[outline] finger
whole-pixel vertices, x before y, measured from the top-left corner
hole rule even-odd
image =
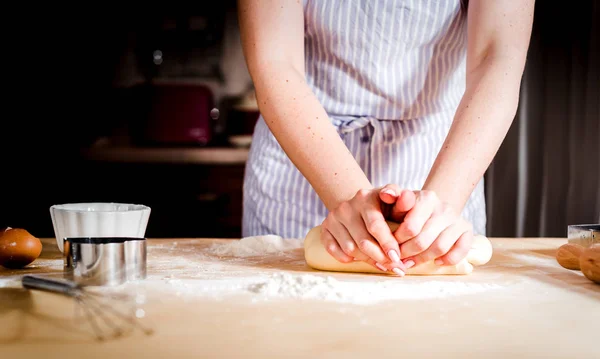
[[[386,271],[391,270],[393,269],[388,267],[390,266],[382,265],[377,263],[373,260],[369,258],[363,261],[363,262],[367,263],[376,269],[383,272],[388,272]],[[402,275],[404,274],[402,271]]]
[[[404,275],[405,271],[405,265],[400,261],[392,263],[388,258],[380,245],[367,230],[361,217],[356,217],[356,219],[346,222],[349,223],[347,229],[356,243],[360,252],[364,253],[369,259],[366,261],[375,265],[379,270],[384,271],[391,270],[400,275]]]
[[[440,265],[454,265],[462,261],[467,256],[472,244],[473,240],[473,234],[470,230],[463,233],[456,242],[450,250],[443,256],[435,260],[435,264]]]
[[[391,261],[395,266],[397,263],[402,271],[406,271],[406,268],[400,260],[400,250],[399,245],[392,234],[390,228],[386,222],[384,217],[380,210],[375,206],[366,208],[361,211],[362,218],[368,232],[376,241],[386,257],[384,262]],[[376,258],[369,256],[378,262],[382,263]]]
[[[369,259],[367,255],[361,252],[351,234],[344,225],[337,218],[327,222],[326,227],[329,233],[333,238],[344,253],[355,260],[360,260],[365,261]]]
[[[406,215],[403,221],[395,233],[395,238],[399,243],[403,243],[419,234],[422,230],[425,224],[430,218],[439,202],[436,195],[432,192],[426,191],[421,191],[417,197],[415,205]]]
[[[424,252],[432,245],[435,240],[436,236],[431,232],[423,232],[405,242],[400,245],[400,252],[402,253],[402,257],[404,261],[410,258],[415,258],[419,255]]]
[[[321,232],[321,241],[323,245],[329,254],[333,257],[340,262],[345,263],[349,263],[354,261],[354,259],[343,252],[341,248],[337,242],[331,234],[327,229],[323,228]]]
[[[466,227],[458,223],[454,223],[442,230],[434,241],[426,250],[412,258],[416,265],[434,260],[447,254],[460,237],[465,231]]]
[[[403,262],[390,262],[385,255],[382,250],[379,244],[375,240],[363,239],[358,242],[359,249],[364,253],[368,254],[374,253],[378,254],[374,256],[378,258],[376,259],[371,258],[366,262],[370,263],[380,270],[383,271],[393,271],[396,275],[405,276],[406,268]]]
[[[399,223],[403,221],[408,211],[409,211],[415,206],[416,202],[416,195],[414,191],[408,190],[403,190],[398,197],[395,202],[391,212],[391,218],[395,221]]]
[[[369,258],[357,249],[356,250],[357,253],[353,255],[348,255],[342,248],[338,242],[334,237],[329,230],[325,229],[322,232],[322,240],[325,247],[330,254],[339,261],[343,263],[347,263],[355,261],[363,261],[369,264],[376,269],[381,270],[372,259]],[[333,223],[331,222],[327,223],[328,227],[331,227]],[[346,229],[340,224],[344,232],[348,233]],[[355,245],[353,240],[350,237],[350,241]]]
[[[388,184],[385,186],[380,189],[379,193],[380,200],[387,204],[394,204],[401,193],[402,191],[399,186],[398,186],[394,184]]]
[[[379,263],[384,263],[388,260],[385,254],[374,238],[368,233],[361,218],[356,215],[355,219],[345,222],[346,228],[350,234],[358,249],[360,251],[370,258]]]
[[[442,216],[432,217],[425,225],[420,233],[416,236],[401,244],[400,248],[404,258],[416,257],[427,251],[432,245],[440,234],[448,225],[452,224],[449,218],[446,218]]]

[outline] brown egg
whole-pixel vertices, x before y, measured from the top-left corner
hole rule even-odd
[[[0,266],[11,269],[23,268],[37,259],[41,253],[42,249],[42,244],[40,240],[29,233],[27,230],[18,228],[9,228],[0,233]]]

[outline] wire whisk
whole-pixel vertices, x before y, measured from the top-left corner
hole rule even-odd
[[[128,295],[116,293],[110,294],[100,294],[86,288],[81,284],[66,280],[42,277],[31,275],[23,275],[21,282],[23,287],[27,289],[44,291],[62,295],[73,298],[75,301],[77,310],[82,312],[98,340],[104,340],[110,337],[114,338],[122,336],[125,332],[126,328],[137,328],[147,335],[153,334],[153,330],[142,325],[137,319],[145,314],[143,310],[132,307],[130,313],[125,313],[116,308],[115,301],[126,304],[131,303],[136,304]],[[110,330],[110,334],[106,335],[106,330],[101,329],[103,326]]]

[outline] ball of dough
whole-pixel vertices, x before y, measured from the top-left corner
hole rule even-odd
[[[329,254],[321,242],[320,238],[321,232],[321,226],[319,225],[310,230],[304,241],[305,259],[308,265],[314,269],[328,271],[345,272],[366,273],[393,274],[393,272],[383,272],[362,261],[357,261],[349,263],[342,263]],[[463,275],[470,274],[473,270],[473,266],[479,266],[488,262],[491,258],[493,250],[491,243],[485,236],[475,236],[471,249],[466,258],[456,265],[442,266],[438,266],[432,261],[418,265],[408,269],[406,275]],[[394,222],[388,222],[389,228],[393,231],[400,225]]]

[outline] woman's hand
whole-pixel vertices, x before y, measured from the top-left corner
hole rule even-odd
[[[327,251],[340,262],[346,263],[358,260],[366,262],[383,271],[391,270],[401,276],[405,274],[406,268],[400,259],[399,245],[389,228],[384,217],[383,208],[384,203],[380,201],[380,189],[365,189],[357,192],[351,200],[343,202],[336,208],[330,212],[322,224],[321,240]]]
[[[393,204],[390,219],[401,224],[393,234],[400,245],[400,250],[402,259],[407,268],[432,260],[439,265],[452,265],[456,264],[466,257],[470,249],[473,238],[472,225],[461,217],[459,212],[440,200],[433,191],[401,191],[396,185],[386,185],[381,192],[381,199],[386,203]],[[395,197],[390,194],[401,194]]]

